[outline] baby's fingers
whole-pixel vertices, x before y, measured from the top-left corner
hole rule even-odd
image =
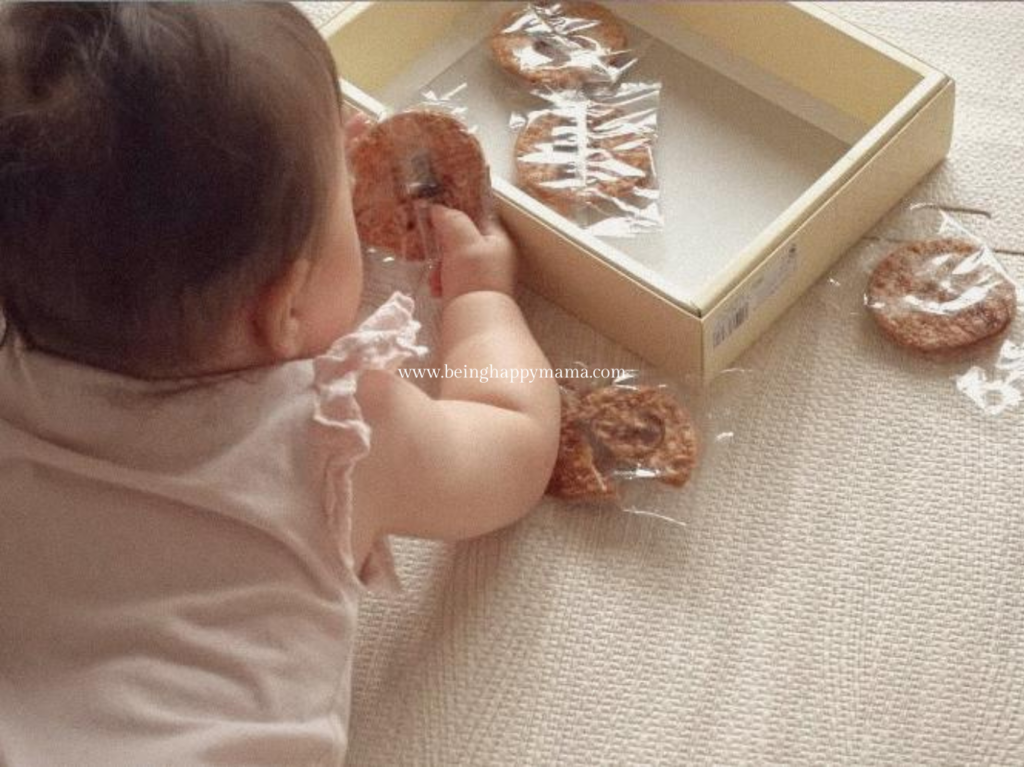
[[[433,205],[430,212],[432,225],[442,254],[455,252],[469,247],[479,242],[482,236],[474,223],[467,215],[460,211],[439,205]]]
[[[488,240],[499,244],[510,249],[513,248],[513,243],[506,229],[497,216],[488,216],[485,220],[480,228],[481,234]]]

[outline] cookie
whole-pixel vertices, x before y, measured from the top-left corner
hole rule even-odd
[[[892,251],[874,268],[864,300],[875,321],[886,335],[897,344],[926,353],[936,353],[964,349],[999,334],[1007,328],[1015,316],[1017,301],[1015,285],[994,263],[981,257],[984,251],[979,245],[960,239],[943,238],[908,243]]]
[[[562,421],[559,449],[554,469],[546,490],[547,494],[568,500],[599,500],[616,498],[617,488],[615,482],[597,468],[593,449],[581,424]]]
[[[569,500],[596,500],[616,497],[617,489],[613,480],[598,469],[595,454],[584,425],[580,421],[580,394],[573,389],[561,387],[562,400],[560,442],[555,466],[546,490],[547,494]]]
[[[661,388],[650,386],[626,387],[614,386],[595,390],[584,397],[580,407],[580,416],[586,421],[593,436],[618,461],[630,464],[643,474],[649,474],[670,485],[681,487],[688,481],[697,462],[698,444],[695,427],[689,412]]]
[[[444,112],[424,111],[404,112],[385,119],[368,130],[349,152],[349,161],[354,179],[353,206],[356,223],[362,245],[383,249],[410,260],[423,260],[432,248],[428,209],[431,202],[463,211],[480,227],[489,211],[490,187],[489,169],[478,141],[459,120]]]
[[[661,388],[649,386],[631,387],[609,386],[582,393],[563,387],[560,443],[555,468],[547,489],[548,494],[571,500],[600,500],[617,498],[618,488],[614,477],[633,474],[639,477],[651,477],[680,488],[689,480],[698,458],[698,444],[695,427],[688,412]]]
[[[566,213],[578,205],[609,198],[622,199],[638,188],[652,186],[653,164],[650,136],[646,131],[630,123],[621,110],[589,102],[563,106],[535,113],[521,131],[514,146],[518,185],[559,212]]]
[[[624,30],[614,14],[593,2],[532,2],[505,15],[496,27],[490,39],[490,48],[495,61],[504,69],[532,84],[556,88],[573,88],[587,82],[615,82],[617,70],[610,62],[627,48],[627,39]]]

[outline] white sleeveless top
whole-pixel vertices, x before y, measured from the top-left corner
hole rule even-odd
[[[172,383],[139,381],[32,351],[14,337],[0,347],[0,763],[9,767],[103,766],[284,765],[341,764],[346,750],[351,664],[358,598],[364,584],[394,577],[386,545],[379,545],[357,578],[350,548],[351,468],[369,450],[370,434],[354,396],[361,370],[394,368],[418,353],[412,299],[397,293],[356,330],[340,339],[321,357],[238,374]]]

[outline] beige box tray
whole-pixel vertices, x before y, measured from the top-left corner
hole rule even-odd
[[[599,238],[581,229],[514,186],[510,116],[541,105],[489,58],[486,39],[502,14],[523,2],[384,0],[351,3],[323,31],[337,59],[347,99],[362,110],[379,115],[417,103],[424,92],[445,93],[455,90],[489,157],[501,215],[523,247],[523,278],[531,287],[655,364],[677,372],[711,376],[728,365],[949,150],[953,120],[954,86],[951,78],[814,5],[778,3],[603,2],[626,23],[631,44],[641,55],[627,79],[662,83],[656,156],[664,230],[629,238]]]

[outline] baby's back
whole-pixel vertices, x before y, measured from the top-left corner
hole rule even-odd
[[[245,380],[227,380],[218,386],[165,392],[117,376],[20,349],[15,341],[0,347],[0,760],[7,765],[111,765],[111,754],[132,765],[332,763],[345,752],[351,649],[358,587],[332,535],[303,431],[312,420],[309,365],[288,366]]]

